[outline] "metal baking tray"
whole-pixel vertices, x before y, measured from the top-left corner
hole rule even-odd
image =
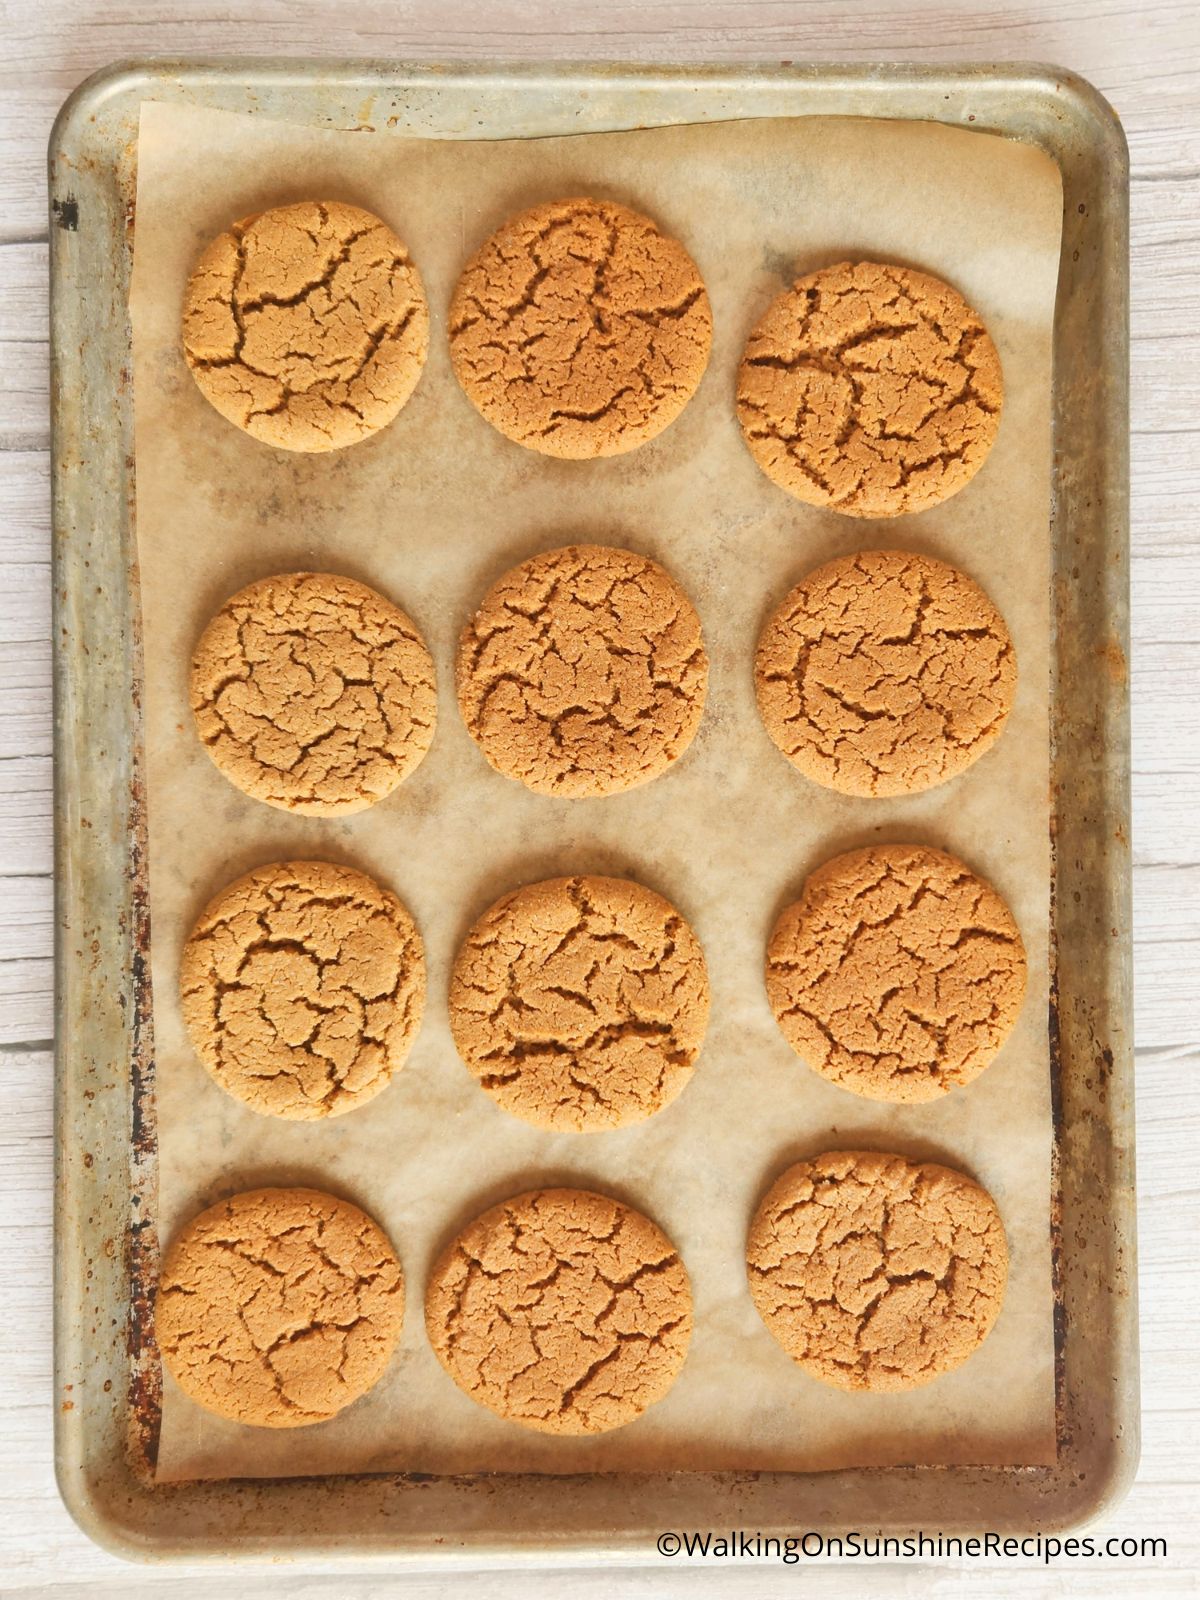
[[[745,1528],[765,1533],[1059,1530],[1093,1518],[1121,1497],[1136,1470],[1139,1438],[1132,1056],[1128,650],[1128,159],[1113,110],[1085,81],[1047,66],[847,67],[765,63],[741,67],[493,66],[230,60],[120,63],[86,82],[65,104],[50,138],[57,926],[55,1362],[57,1479],[69,1511],[97,1542],[129,1558],[378,1558],[415,1563],[654,1561],[654,1536],[665,1528]],[[530,137],[733,118],[820,115],[935,120],[1035,143],[1058,163],[1064,183],[1064,226],[1054,337],[1052,789],[1055,857],[1049,1026],[1054,1072],[1054,1244],[1058,1459],[1052,1467],[899,1467],[821,1472],[425,1476],[389,1475],[154,1485],[161,1380],[151,1318],[157,1269],[154,1065],[149,989],[130,336],[126,306],[132,256],[139,105],[147,98],[218,107],[314,125],[494,137]]]

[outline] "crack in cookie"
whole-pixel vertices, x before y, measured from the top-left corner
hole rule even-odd
[[[390,422],[408,400],[420,376],[428,348],[428,312],[421,280],[402,243],[383,222],[363,210],[340,203],[303,202],[270,210],[239,221],[205,248],[189,280],[183,310],[183,345],[186,361],[202,393],[221,414],[254,437],[277,448],[306,452],[328,451],[361,441]]]
[[[923,510],[956,494],[977,472],[994,444],[1004,399],[999,353],[977,315],[954,289],[928,274],[887,264],[842,262],[801,278],[774,302],[749,337],[738,375],[737,410],[745,440],[758,465],[775,483],[800,500],[858,517],[888,517]]]
[[[237,1194],[200,1214],[179,1234],[164,1257],[156,1306],[156,1335],[165,1365],[191,1400],[227,1419],[272,1428],[298,1427],[328,1420],[376,1384],[399,1341],[404,1307],[403,1277],[399,1262],[383,1231],[357,1207],[319,1191],[266,1189]]]
[[[360,812],[392,792],[420,764],[432,741],[436,719],[436,690],[432,660],[418,631],[404,612],[370,588],[340,576],[301,572],[266,578],[232,595],[208,625],[195,648],[189,692],[198,735],[217,767],[244,793],[271,805],[307,816]]]
[[[862,551],[816,568],[786,596],[762,630],[756,653],[755,677],[758,708],[773,742],[800,771],[823,786],[848,794],[879,797],[922,792],[963,772],[993,745],[1003,730],[1016,693],[1016,655],[1004,621],[983,591],[968,577],[945,563],[909,551]]]
[[[623,549],[582,545],[547,552],[511,570],[494,585],[461,635],[457,667],[458,700],[467,728],[494,769],[540,793],[569,799],[618,793],[660,775],[687,749],[702,718],[709,670],[698,617],[686,595],[658,563]]]
[[[571,199],[540,206],[514,217],[489,238],[465,267],[449,309],[451,360],[465,393],[488,422],[513,441],[551,456],[584,459],[627,452],[654,437],[675,420],[693,394],[706,368],[712,337],[711,308],[695,264],[680,243],[662,233],[651,220],[620,205],[588,199]]]
[[[693,1326],[689,1278],[671,1242],[646,1216],[607,1197],[580,1190],[554,1189],[525,1193],[488,1210],[460,1233],[433,1267],[426,1296],[426,1325],[432,1346],[449,1375],[474,1401],[511,1421],[551,1434],[593,1434],[626,1425],[667,1393],[682,1367]]]
[[[975,1078],[993,1060],[1015,1024],[1025,996],[1026,962],[1021,937],[1007,905],[992,887],[947,853],[915,845],[877,845],[835,857],[808,878],[799,900],[783,910],[769,938],[766,961],[767,999],[790,1046],[817,1072],[843,1088],[869,1099],[914,1103],[933,1100]]]
[[[297,1120],[314,1120],[351,1111],[381,1091],[406,1059],[419,1027],[425,999],[425,963],[421,938],[401,902],[363,873],[326,863],[300,861],[262,867],[231,883],[207,905],[184,946],[180,976],[183,1017],[195,1050],[219,1086],[257,1112]]]
[[[898,1156],[861,1152],[830,1152],[792,1166],[767,1192],[752,1222],[746,1251],[751,1296],[770,1333],[801,1367],[824,1382],[849,1390],[892,1391],[912,1389],[964,1363],[987,1337],[1001,1308],[1007,1279],[1008,1251],[1000,1215],[990,1194],[962,1174],[936,1164],[913,1164]]]
[[[459,1054],[480,1083],[506,1110],[541,1127],[579,1132],[617,1127],[649,1117],[673,1100],[689,1080],[708,1023],[709,989],[703,954],[692,930],[665,899],[636,883],[601,877],[575,877],[540,882],[505,895],[474,924],[456,957],[449,993],[450,1023]]]

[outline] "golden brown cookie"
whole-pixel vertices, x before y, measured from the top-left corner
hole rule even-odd
[[[1025,951],[1013,917],[998,893],[951,855],[915,844],[875,845],[835,857],[808,878],[799,900],[782,911],[769,939],[765,982],[771,1007],[789,1044],[812,1068],[841,1087],[869,1099],[911,1103],[929,1101],[976,1077],[996,1055],[1016,1022],[1024,998],[1026,975]]]
[[[1005,623],[982,590],[961,572],[939,561],[909,551],[863,551],[818,567],[789,593],[764,627],[757,648],[755,676],[759,709],[773,742],[805,775],[824,786],[847,794],[879,797],[920,792],[953,777],[976,761],[1000,736],[1013,702],[1017,676],[1015,653]]]
[[[300,1189],[260,1189],[238,1194],[202,1212],[176,1237],[163,1262],[156,1308],[156,1333],[165,1366],[192,1401],[227,1419],[263,1427],[290,1428],[326,1421],[367,1392],[382,1375],[400,1338],[404,1307],[403,1273],[391,1244],[377,1224],[354,1205],[319,1191]]]
[[[751,1295],[770,1333],[800,1366],[822,1381],[849,1390],[894,1391],[912,1389],[964,1363],[984,1341],[999,1313],[1006,1287],[1008,1254],[1001,1218],[990,1194],[960,1173],[936,1164],[913,1164],[897,1155],[841,1151],[822,1154],[789,1168],[766,1193],[753,1219],[746,1252]]]
[[[333,815],[362,811],[390,793],[420,764],[432,741],[437,714],[433,662],[418,631],[404,612],[367,586],[335,575],[302,572],[274,576],[249,585],[228,599],[201,635],[192,660],[190,693],[198,734],[213,761],[229,780],[249,796],[302,815]]]
[[[666,900],[638,883],[602,877],[574,877],[536,883],[505,895],[475,922],[458,953],[449,989],[450,1024],[459,1053],[484,1088],[508,1111],[544,1128],[582,1132],[617,1127],[647,1118],[674,1099],[689,1079],[708,1023],[709,989],[703,953],[693,931]]]
[[[366,211],[338,202],[305,202],[275,208],[239,221],[205,248],[186,287],[183,314],[183,345],[186,361],[202,393],[222,415],[254,437],[277,448],[306,452],[328,451],[361,441],[390,422],[409,398],[420,375],[428,349],[428,312],[421,279],[403,244],[383,222]]]
[[[258,868],[224,888],[205,908],[184,946],[180,978],[183,1015],[195,1050],[221,1088],[258,1112],[296,1120],[313,1120],[350,1111],[379,1094],[406,1059],[419,1026],[425,999],[425,962],[421,939],[402,902],[361,872],[323,862],[291,861]]]
[[[551,1189],[521,1194],[485,1212],[461,1232],[435,1264],[426,1294],[426,1325],[433,1349],[453,1380],[475,1401],[505,1418],[537,1430],[559,1434],[596,1434],[628,1424],[668,1392],[683,1364],[692,1330],[692,1302],[688,1274],[668,1238],[644,1215],[605,1196],[579,1190]]]
[[[712,313],[700,274],[685,248],[646,217],[612,202],[578,198],[541,205],[511,218],[468,261],[451,302],[449,324],[453,368],[466,394],[486,420],[512,441],[545,454],[574,460],[616,455],[646,443],[676,419],[696,390],[707,364],[712,338]]]
[[[618,793],[660,775],[687,749],[701,720],[707,687],[708,664],[698,617],[686,595],[659,564],[627,550],[583,545],[553,550],[512,569],[493,586],[462,633],[457,662],[458,701],[467,727],[494,769],[541,793],[569,799]]]
[[[875,262],[844,262],[803,277],[775,300],[749,337],[739,372],[736,405],[746,443],[759,466],[775,483],[800,500],[858,517],[887,517],[923,510],[956,494],[979,469],[995,441],[1003,400],[1002,372],[995,345],[978,316],[952,287],[923,272]]]

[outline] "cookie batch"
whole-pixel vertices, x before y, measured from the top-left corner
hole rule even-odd
[[[585,1139],[659,1115],[699,1071],[711,1003],[704,951],[692,927],[663,894],[628,879],[587,875],[514,885],[466,930],[449,971],[435,973],[463,1068],[502,1115]],[[787,496],[857,519],[893,518],[928,508],[963,490],[993,447],[1004,401],[999,355],[979,316],[949,284],[907,266],[844,261],[801,277],[763,312],[746,341],[729,406],[756,466]],[[706,374],[713,310],[692,255],[652,219],[611,200],[573,198],[535,206],[501,225],[464,264],[445,325],[454,375],[479,417],[517,447],[570,462],[635,451],[679,418]],[[783,1038],[809,1070],[865,1101],[922,1104],[963,1089],[996,1058],[1018,1018],[1027,980],[1022,937],[1003,898],[969,866],[933,846],[895,840],[827,859],[778,916],[764,948],[764,991]],[[549,802],[598,801],[660,778],[686,754],[707,710],[708,656],[686,577],[623,547],[573,545],[530,556],[499,578],[463,619],[453,674],[458,711],[479,752],[481,782],[517,782]],[[871,804],[955,780],[1000,739],[1016,693],[1016,656],[1003,617],[966,572],[890,544],[819,565],[782,597],[743,649],[763,726],[795,777]],[[686,1264],[652,1219],[601,1192],[542,1187],[493,1205],[449,1240],[425,1284],[425,1333],[445,1372],[475,1402],[513,1423],[553,1435],[624,1427],[669,1391],[684,1363],[694,1318]],[[428,978],[420,929],[392,889],[347,865],[284,859],[215,890],[185,944],[179,976],[183,1015],[198,1061],[248,1112],[310,1123],[361,1111],[400,1073],[420,1026]],[[911,1389],[961,1365],[982,1343],[1000,1311],[1008,1267],[1004,1229],[993,1198],[961,1172],[878,1152],[830,1150],[794,1164],[769,1187],[748,1225],[746,1283],[766,1330],[810,1377],[854,1392]],[[418,384],[429,347],[429,311],[419,269],[387,224],[359,208],[314,200],[236,221],[202,253],[184,294],[182,352],[202,395],[229,421],[269,448],[319,453],[360,444],[394,420]],[[223,776],[249,799],[304,816],[338,817],[387,801],[431,750],[438,667],[399,599],[337,574],[302,571],[264,577],[224,601],[196,643],[189,686],[196,735]],[[304,1187],[237,1194],[197,1216],[166,1252],[156,1314],[163,1361],[192,1400],[225,1418],[266,1428],[317,1424],[351,1404],[380,1378],[401,1336],[405,1285],[396,1246],[351,1203]]]

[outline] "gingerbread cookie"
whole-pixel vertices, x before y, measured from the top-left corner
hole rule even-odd
[[[299,1427],[326,1421],[367,1392],[382,1375],[400,1338],[404,1306],[403,1275],[393,1247],[377,1224],[354,1205],[319,1191],[301,1189],[261,1189],[239,1194],[200,1213],[174,1241],[163,1260],[156,1306],[156,1337],[166,1367],[191,1400],[228,1420],[271,1428]]]
[[[790,1046],[815,1070],[843,1088],[869,1099],[914,1103],[933,1100],[976,1077],[994,1058],[1016,1022],[1025,993],[1026,961],[1021,938],[1010,911],[997,892],[951,855],[921,845],[876,845],[835,857],[808,878],[799,901],[783,910],[769,939],[766,963],[766,988],[771,1007]]]
[[[541,205],[512,218],[485,242],[465,267],[450,306],[449,323],[452,364],[465,393],[488,422],[516,443],[551,456],[583,459],[626,453],[657,435],[678,416],[696,390],[708,362],[713,320],[705,287],[688,252],[646,217],[612,202],[581,198]]]
[[[796,1362],[814,1377],[843,1389],[882,1392],[912,1389],[964,1363],[985,1340],[1001,1308],[1007,1279],[1008,1251],[1000,1216],[991,1195],[964,1175],[940,1165],[912,1163],[899,1156],[864,1152],[830,1152],[792,1166],[767,1192],[753,1219],[746,1251],[751,1295],[769,1331]]]
[[[594,1434],[626,1425],[666,1394],[682,1368],[693,1324],[689,1278],[670,1240],[644,1215],[608,1197],[580,1190],[552,1189],[521,1194],[485,1212],[458,1235],[434,1266],[426,1295],[426,1323],[431,1345],[452,1379],[473,1399],[504,1418],[550,1434]]]
[[[601,877],[575,877],[538,882],[504,896],[474,924],[458,954],[449,990],[450,1023],[459,1053],[481,1084],[505,1109],[543,1128],[578,1131],[613,1128],[646,1118],[673,1100],[690,1078],[708,1021],[709,989],[703,954],[692,930],[665,899],[636,883]]]
[[[701,720],[707,685],[708,665],[698,617],[686,595],[660,565],[628,550],[582,545],[553,550],[515,567],[494,585],[462,633],[457,664],[458,700],[467,728],[494,769],[541,793],[570,799],[614,794],[659,776],[687,749]]]
[[[223,416],[263,443],[291,451],[322,452],[354,444],[388,424],[409,398],[420,376],[428,348],[428,311],[420,277],[403,244],[382,221],[361,209],[338,202],[304,202],[275,208],[237,222],[204,250],[186,287],[183,314],[183,347],[186,361],[202,393]]]
[[[775,483],[800,500],[858,517],[888,517],[924,510],[959,492],[980,468],[994,444],[1004,397],[999,353],[978,316],[952,287],[923,272],[875,262],[843,262],[803,277],[775,300],[749,337],[738,376],[737,412],[747,444],[758,465]]]
[[[782,753],[810,779],[845,794],[880,797],[921,792],[964,771],[999,739],[1014,700],[1017,672],[1015,653],[1004,621],[981,589],[962,573],[940,561],[907,551],[863,551],[822,565],[792,589],[764,627],[757,648],[755,675],[758,705],[769,734]]]
[[[420,1023],[426,990],[422,941],[401,901],[359,871],[322,862],[292,861],[259,868],[229,885],[207,905],[185,945],[180,976],[183,1016],[197,1053],[220,1087],[258,1112],[298,1120],[313,1120],[350,1111],[379,1093],[406,1059]]]
[[[198,735],[216,765],[244,794],[301,815],[334,815],[362,811],[390,793],[420,764],[432,741],[436,719],[436,691],[432,659],[417,629],[403,611],[365,585],[335,575],[301,572],[266,578],[233,594],[207,626],[196,647],[191,668],[190,694]]]

